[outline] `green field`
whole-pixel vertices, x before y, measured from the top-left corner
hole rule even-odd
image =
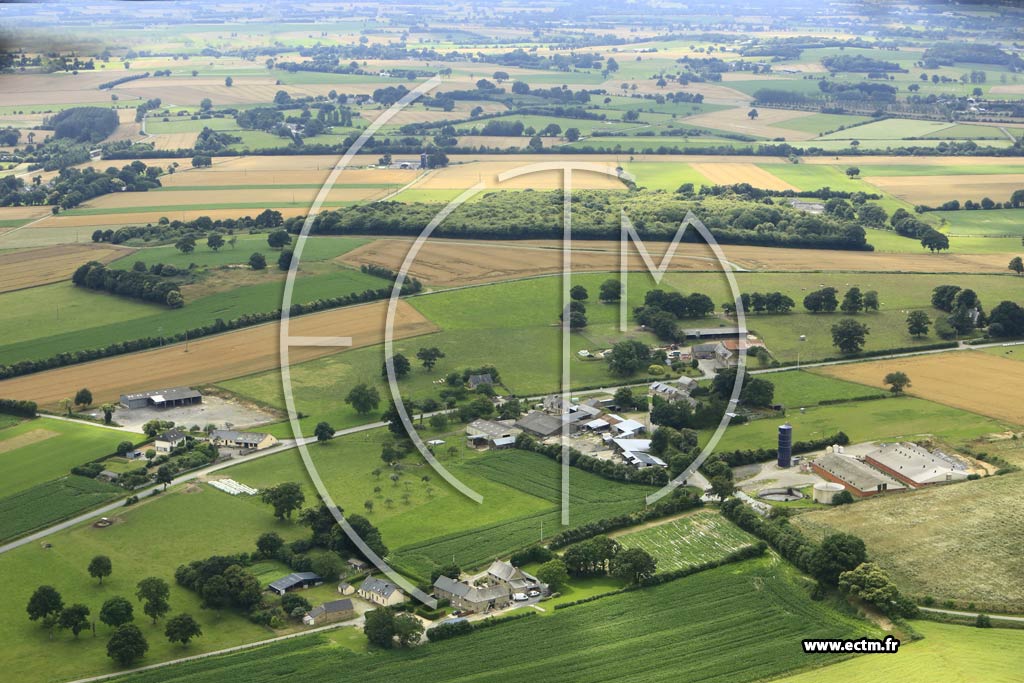
[[[98,506],[126,494],[124,490],[111,484],[79,476],[69,475],[37,485],[0,499],[0,542],[23,535],[57,521]]]
[[[887,119],[852,127],[823,136],[822,140],[903,140],[909,138],[929,137],[937,134],[943,138],[947,138],[945,131],[952,128],[950,123],[907,119]]]
[[[734,552],[757,542],[756,538],[736,526],[714,511],[706,510],[682,517],[673,521],[617,536],[616,540],[626,548],[640,548],[651,554],[657,562],[657,572],[666,572],[683,569],[723,558]]]
[[[932,683],[939,680],[954,682],[984,681],[988,683],[1016,683],[1020,678],[1018,653],[1024,645],[1024,631],[1007,629],[982,629],[923,621],[913,621],[911,626],[925,638],[916,642],[902,644],[897,656],[864,656],[804,673],[778,679],[773,683],[816,683],[824,679],[855,681],[865,680],[896,681],[903,683]]]
[[[113,453],[120,441],[140,441],[143,435],[134,435],[77,422],[67,422],[51,419],[37,418],[0,430],[0,461],[4,467],[5,475],[0,483],[0,500],[67,474],[71,468]]]
[[[115,342],[155,336],[169,336],[219,319],[228,320],[245,314],[278,310],[282,303],[284,276],[274,266],[275,254],[268,248],[263,248],[271,267],[261,273],[253,274],[257,281],[191,300],[181,309],[172,309],[141,301],[76,287],[68,281],[0,295],[0,302],[12,323],[12,333],[0,346],[0,363],[13,363],[19,360],[43,358],[70,351],[103,347]],[[386,280],[331,263],[325,260],[361,245],[362,240],[329,241],[311,240],[312,259],[301,268],[293,293],[293,302],[307,302],[389,286]],[[194,253],[191,257],[172,253],[167,246],[133,253],[118,265],[126,268],[139,259],[149,264],[163,262],[185,267],[192,262],[207,261],[212,268],[248,259],[242,250]]]
[[[986,434],[1004,431],[1006,426],[994,420],[920,399],[906,397],[898,399],[875,400],[829,406],[809,407],[804,412],[789,410],[784,418],[755,420],[744,424],[730,426],[717,446],[718,451],[774,447],[778,425],[784,421],[791,423],[794,431],[793,441],[813,440],[830,436],[840,431],[845,432],[853,443],[871,440],[893,441],[903,439],[913,440],[932,435],[951,443],[962,443]],[[702,442],[710,436],[710,432],[702,432]]]
[[[869,396],[884,396],[886,392],[851,382],[844,381],[805,371],[793,370],[767,374],[763,378],[773,383],[775,388],[774,401],[790,409],[817,405],[820,401],[859,398]]]
[[[75,640],[70,633],[57,631],[51,641],[45,629],[27,619],[25,603],[39,584],[48,583],[60,591],[66,604],[81,602],[90,607],[94,619],[104,600],[117,595],[128,597],[135,605],[136,621],[150,644],[146,662],[155,662],[222,648],[272,636],[272,632],[232,613],[203,610],[197,595],[176,586],[172,575],[179,564],[213,555],[252,551],[256,539],[262,532],[275,530],[288,540],[307,535],[309,531],[292,523],[275,521],[270,508],[254,500],[249,504],[207,486],[174,489],[114,515],[115,524],[102,530],[86,524],[48,537],[51,548],[32,543],[0,555],[0,571],[8,583],[7,597],[0,606],[0,635],[7,644],[0,661],[10,679],[29,683],[62,680],[116,670],[104,648],[110,629],[98,622],[96,639],[87,632]],[[148,576],[162,577],[171,585],[171,614],[190,613],[200,622],[204,634],[185,650],[165,640],[162,621],[155,626],[146,618],[134,596],[136,582]],[[100,585],[85,570],[91,558],[99,553],[111,557],[114,573]],[[45,660],[48,666],[40,669],[39,662]]]
[[[852,115],[834,114],[824,114],[818,113],[772,124],[774,127],[803,132],[819,134],[837,130],[841,126],[850,127],[871,120],[866,117]]]
[[[630,162],[624,165],[625,170],[634,176],[638,185],[654,190],[663,190],[667,192],[675,192],[683,183],[693,183],[696,188],[713,185],[705,176],[697,171],[690,165],[683,162]]]
[[[957,237],[961,235],[976,236],[1011,237],[1018,243],[1014,246],[1020,247],[1019,238],[1024,235],[1024,211],[1017,209],[1005,209],[1001,210],[982,210],[946,212],[939,212],[935,214],[946,221],[945,231],[956,237],[951,237],[951,244],[955,244]]]
[[[845,168],[816,164],[757,164],[762,169],[789,183],[800,190],[807,191],[815,190],[825,187],[840,191],[853,192],[859,191],[880,193],[877,188],[866,186],[864,182],[858,179],[852,179],[846,175]]]
[[[556,463],[540,455],[516,451],[478,453],[462,448],[463,430],[460,424],[447,438],[448,444],[460,444],[456,456],[448,455],[446,445],[438,449],[437,457],[453,474],[485,498],[479,505],[447,485],[418,455],[409,456],[398,483],[389,481],[389,471],[379,458],[381,444],[388,438],[384,429],[338,438],[327,444],[309,447],[318,471],[338,506],[347,511],[364,515],[379,528],[391,552],[387,560],[408,573],[428,576],[434,564],[442,564],[454,557],[464,567],[475,567],[540,539],[557,533],[560,527],[560,469]],[[570,524],[574,526],[641,508],[651,488],[609,481],[588,473],[573,469]],[[284,481],[302,481],[310,501],[314,492],[296,452],[290,452],[232,468],[232,478],[258,488]],[[363,503],[373,501],[373,510],[368,512]],[[383,470],[379,477],[372,475],[374,469]]]
[[[413,650],[357,655],[329,646],[320,635],[237,655],[193,663],[132,676],[133,683],[185,681],[192,683],[229,679],[258,683],[275,680],[301,669],[304,676],[341,681],[387,680],[399,683],[433,679],[489,681],[527,680],[550,681],[687,681],[691,683],[738,683],[762,680],[809,664],[799,645],[802,638],[877,636],[876,628],[836,612],[826,603],[810,601],[804,581],[776,561],[763,559],[710,571],[659,586],[607,598],[557,612],[548,618],[534,617]],[[647,656],[635,656],[641,648]]]

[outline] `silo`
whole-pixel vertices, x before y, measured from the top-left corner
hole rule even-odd
[[[792,427],[788,422],[778,427],[778,467],[787,468],[791,467],[792,451]]]

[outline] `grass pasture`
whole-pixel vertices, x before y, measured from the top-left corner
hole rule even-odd
[[[1024,425],[1024,407],[1018,399],[1020,385],[1024,378],[1024,364],[977,351],[963,351],[841,365],[818,369],[813,372],[875,387],[883,387],[883,378],[890,372],[901,371],[907,374],[912,383],[906,392],[915,396],[1018,425]],[[955,383],[949,380],[955,376]]]
[[[897,656],[870,656],[858,657],[822,668],[774,680],[773,683],[816,683],[822,679],[856,681],[866,680],[897,681],[904,683],[932,683],[938,680],[960,683],[983,680],[987,683],[1015,683],[1019,678],[1019,662],[1016,654],[1024,644],[1024,631],[1013,629],[983,629],[924,621],[913,621],[911,626],[925,638],[913,643],[903,642]]]
[[[25,421],[0,431],[0,463],[4,465],[5,475],[0,483],[0,500],[66,475],[71,468],[113,453],[119,442],[141,440],[141,435],[133,435],[77,422],[66,422],[43,417]]]
[[[205,683],[229,677],[254,683],[269,682],[298,669],[313,677],[328,676],[335,681],[361,681],[370,676],[400,683],[411,683],[431,676],[443,680],[507,681],[512,679],[553,681],[688,681],[692,683],[741,683],[769,678],[809,664],[799,645],[801,638],[878,636],[874,627],[837,613],[827,603],[811,602],[800,579],[778,562],[759,560],[714,570],[652,588],[610,597],[554,613],[548,618],[534,617],[413,650],[357,655],[333,647],[321,636],[301,638],[254,651],[133,675],[133,683]],[[647,650],[652,656],[636,657],[638,647]],[[487,652],[487,667],[481,667],[481,652]],[[766,620],[749,618],[752,610]],[[580,646],[587,647],[587,656],[580,656]]]
[[[793,523],[813,537],[840,531],[857,535],[864,540],[871,558],[887,570],[903,592],[919,599],[929,595],[938,601],[953,600],[962,608],[973,602],[979,610],[1018,613],[1024,610],[1024,590],[1019,579],[1018,551],[1024,540],[1024,515],[1018,506],[1021,475],[1012,474],[865,500],[842,508],[811,512],[795,517]]]
[[[678,570],[725,557],[731,553],[756,543],[757,539],[739,528],[714,511],[704,510],[669,522],[644,528],[615,537],[625,548],[640,548],[651,554],[657,562],[657,571],[662,572]]]

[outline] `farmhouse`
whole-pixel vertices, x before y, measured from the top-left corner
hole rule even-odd
[[[308,587],[321,585],[324,582],[321,576],[313,572],[296,572],[288,575],[269,584],[268,588],[279,595],[283,595],[290,591]]]
[[[433,593],[437,598],[449,600],[452,606],[459,610],[478,613],[493,609],[499,609],[507,606],[511,601],[511,591],[504,585],[474,586],[462,581],[458,581],[442,575],[433,583]]]
[[[521,429],[499,422],[482,419],[478,419],[470,423],[466,428],[467,441],[474,447],[508,448],[514,445],[516,436],[521,433]]]
[[[813,470],[826,480],[844,485],[854,496],[865,497],[887,492],[896,492],[905,491],[907,487],[892,477],[852,457],[834,453],[827,453],[811,463]]]
[[[538,437],[545,438],[551,436],[560,432],[562,427],[562,420],[558,417],[536,411],[532,411],[518,420],[515,424],[524,431]]]
[[[358,595],[363,598],[375,604],[382,606],[393,606],[404,602],[407,598],[403,591],[396,585],[384,580],[373,577],[368,577],[362,584],[358,590]]]
[[[179,429],[172,429],[157,436],[154,442],[154,448],[158,454],[166,454],[185,443],[187,435]]]
[[[486,576],[499,585],[505,586],[510,593],[520,593],[536,589],[541,589],[543,586],[537,578],[508,562],[496,560],[486,569]]]
[[[470,375],[467,381],[469,388],[474,390],[483,385],[494,385],[494,380],[490,374],[473,374],[475,375]]]
[[[692,378],[682,377],[678,381],[656,382],[652,383],[649,388],[650,394],[667,401],[675,401],[682,400],[686,401],[692,405],[696,405],[696,401],[690,397],[689,392],[697,384]]]
[[[968,473],[965,466],[950,456],[940,451],[932,452],[913,443],[900,443],[882,444],[880,448],[865,456],[865,461],[874,467],[913,487],[920,487],[949,482],[966,480]]]
[[[270,434],[250,432],[243,432],[232,430],[213,430],[209,438],[214,445],[250,450],[259,450],[273,446],[278,443],[278,439]]]
[[[324,603],[313,608],[303,616],[303,623],[310,626],[348,620],[355,617],[355,610],[352,601],[346,598],[332,601]]]
[[[136,409],[151,406],[159,408],[169,408],[197,404],[202,402],[202,394],[197,390],[187,387],[177,387],[172,388],[129,394],[121,394],[119,403],[127,409]]]

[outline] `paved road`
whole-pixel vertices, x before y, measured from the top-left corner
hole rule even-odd
[[[0,547],[1,554],[27,544],[39,541],[55,533],[111,513],[124,507],[124,499],[87,512],[6,544]],[[170,485],[174,485],[190,481],[227,468],[294,448],[299,443],[310,444],[316,441],[316,437],[306,437],[299,440],[284,440],[278,445],[248,456],[235,458],[186,473],[174,479]],[[386,422],[375,422],[334,432],[336,437],[343,436],[381,427],[386,426]],[[155,490],[162,489],[162,485],[155,485],[131,492],[141,499],[149,495]]]

